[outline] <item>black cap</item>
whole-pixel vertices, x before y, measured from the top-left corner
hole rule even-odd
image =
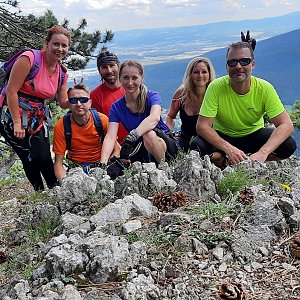
[[[103,66],[111,64],[120,64],[120,62],[117,56],[114,54],[108,51],[104,52],[102,52],[98,55],[97,60],[97,67]]]

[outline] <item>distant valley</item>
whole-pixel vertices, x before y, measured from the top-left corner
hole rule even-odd
[[[212,60],[218,77],[226,74],[225,65],[225,55],[227,44],[239,40],[240,32],[250,29],[252,34],[258,41],[255,53],[256,67],[253,74],[272,82],[285,105],[292,105],[296,99],[300,99],[300,86],[298,77],[300,69],[300,12],[282,16],[258,20],[250,20],[214,23],[205,25],[156,29],[135,30],[116,32],[112,43],[108,45],[110,51],[115,52],[122,61],[129,58],[141,61],[145,68],[145,82],[150,89],[159,91],[162,96],[162,107],[168,108],[171,97],[176,88],[180,85],[186,66],[192,57],[199,56],[207,56]],[[95,61],[91,61],[86,69],[75,74],[86,77],[84,82],[92,89],[100,83]]]

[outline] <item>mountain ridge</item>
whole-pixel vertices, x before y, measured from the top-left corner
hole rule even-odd
[[[149,89],[159,91],[162,97],[162,107],[168,109],[172,94],[181,83],[187,64],[194,56],[208,56],[212,61],[218,77],[226,74],[225,61],[225,54],[228,43],[240,40],[240,30],[251,29],[251,35],[256,38],[258,42],[255,52],[256,65],[253,74],[271,82],[275,87],[285,105],[291,105],[300,97],[299,93],[300,87],[297,81],[300,64],[300,11],[281,16],[255,20],[229,21],[191,26],[150,29],[138,29],[116,32],[114,40],[109,46],[109,50],[117,54],[122,62],[127,59],[138,59],[145,67],[145,81]],[[83,73],[91,73],[86,76],[85,82],[92,90],[100,81],[94,60]],[[189,30],[192,26],[195,30],[200,29],[197,35]],[[138,31],[138,36],[132,33]],[[156,36],[151,33],[156,32]],[[169,35],[170,31],[174,33]]]
[[[255,51],[255,59],[256,63],[253,75],[264,79],[273,84],[284,104],[289,105],[293,104],[295,100],[300,99],[300,85],[298,79],[298,73],[300,69],[300,28],[287,33],[283,34],[258,42]],[[168,108],[168,104],[165,99],[171,99],[172,94],[181,83],[184,72],[188,63],[193,58],[190,58],[171,62],[167,62],[155,65],[145,66],[145,72],[146,84],[152,89],[157,90],[161,93],[163,101],[163,107]],[[214,66],[218,78],[226,74],[225,61],[227,46],[204,54],[203,56],[210,58]],[[169,75],[168,80],[163,80]],[[282,64],[283,57],[285,65]],[[280,70],[280,75],[277,74]],[[285,78],[288,80],[283,80]]]

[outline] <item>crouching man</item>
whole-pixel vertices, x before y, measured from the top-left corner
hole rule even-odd
[[[64,158],[66,153],[69,168],[81,166],[87,174],[90,168],[95,167],[99,167],[106,168],[106,166],[100,163],[101,152],[102,148],[102,142],[107,132],[108,124],[108,116],[91,109],[91,101],[89,97],[89,89],[84,85],[78,84],[73,87],[69,88],[68,92],[69,108],[69,113],[59,119],[54,128],[53,151],[55,155],[54,171],[59,183],[66,175],[67,170],[64,166]],[[120,145],[116,142],[113,155],[119,156],[120,150]]]

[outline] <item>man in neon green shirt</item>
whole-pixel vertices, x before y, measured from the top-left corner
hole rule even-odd
[[[221,164],[226,156],[231,164],[235,164],[241,162],[249,156],[251,161],[259,161],[264,162],[268,160],[278,160],[286,158],[293,154],[296,149],[296,144],[294,140],[291,136],[293,132],[293,125],[288,114],[285,110],[274,88],[269,82],[251,75],[255,65],[254,54],[250,44],[246,42],[239,42],[229,45],[227,52],[227,69],[228,75],[219,78],[213,81],[209,86],[206,92],[197,123],[197,131],[200,136],[197,137],[198,150],[201,150],[201,155],[212,154],[212,161]],[[269,117],[275,127],[269,128],[264,128],[264,122],[263,117],[265,114]]]

